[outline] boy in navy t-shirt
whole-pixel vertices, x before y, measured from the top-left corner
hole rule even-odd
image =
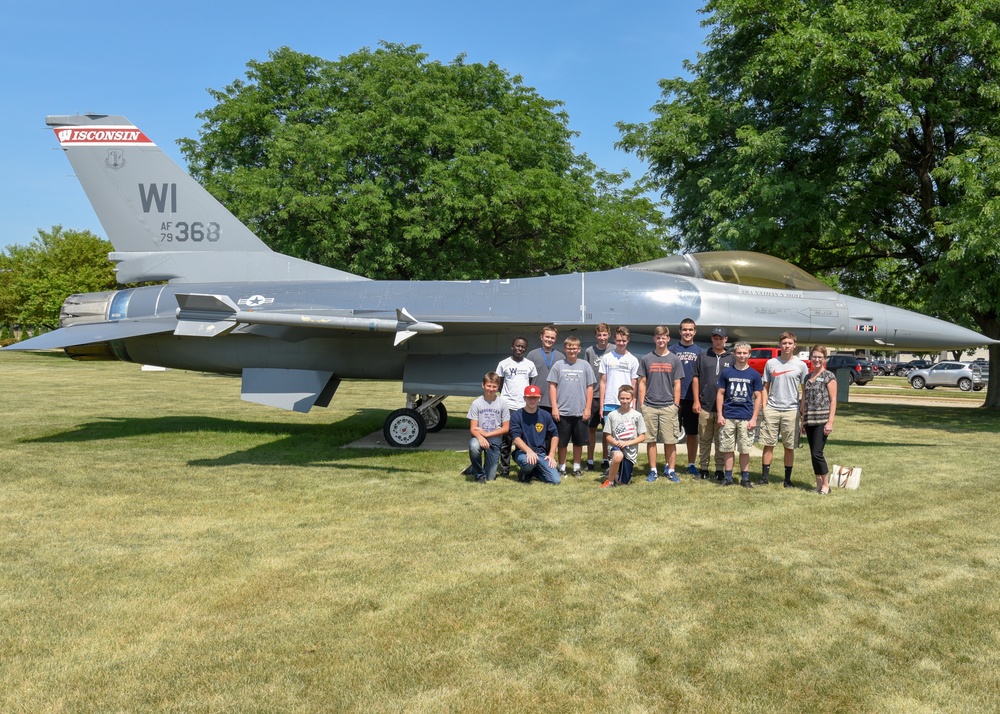
[[[746,342],[738,342],[734,349],[735,362],[733,367],[727,367],[720,374],[718,380],[717,404],[718,422],[721,428],[719,439],[719,450],[724,456],[724,479],[721,485],[728,486],[733,484],[734,452],[740,451],[741,485],[745,488],[753,488],[749,476],[750,451],[753,444],[753,433],[761,407],[763,388],[763,382],[759,373],[749,366],[750,345]]]

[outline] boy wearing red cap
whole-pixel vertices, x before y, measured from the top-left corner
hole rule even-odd
[[[514,447],[513,457],[520,469],[519,480],[528,482],[533,476],[544,482],[559,484],[561,479],[556,466],[556,454],[559,442],[557,428],[554,421],[549,413],[538,408],[542,394],[538,385],[530,385],[524,389],[525,407],[517,410],[511,415],[510,430]],[[546,450],[546,439],[551,440]]]

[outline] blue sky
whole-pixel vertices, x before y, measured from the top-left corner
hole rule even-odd
[[[195,115],[213,105],[207,89],[221,89],[243,75],[250,59],[266,60],[269,51],[283,46],[332,60],[381,41],[421,45],[431,60],[447,62],[464,52],[467,62],[494,62],[548,99],[564,101],[572,129],[580,133],[574,147],[604,169],[641,175],[646,167],[634,157],[615,150],[616,121],[649,121],[649,108],[659,99],[658,79],[682,75],[684,59],[695,60],[706,34],[699,9],[705,0],[637,0],[633,3],[516,1],[489,4],[446,0],[361,2],[287,0],[283,2],[188,0],[154,3],[107,1],[100,3],[10,3],[0,30],[0,72],[5,109],[0,115],[0,192],[0,246],[29,243],[39,230],[57,225],[105,234],[43,119],[46,115],[94,112],[125,115],[183,166],[176,139],[197,136],[201,124]]]

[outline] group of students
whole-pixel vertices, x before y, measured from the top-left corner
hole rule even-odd
[[[586,470],[596,471],[594,457],[598,426],[603,426],[602,489],[631,483],[641,443],[646,444],[650,483],[659,479],[657,444],[663,444],[663,477],[675,483],[680,479],[675,469],[678,442],[686,436],[689,475],[708,480],[713,446],[715,450],[715,479],[723,486],[733,485],[735,456],[738,452],[742,487],[753,488],[749,473],[750,454],[759,420],[763,467],[757,485],[768,484],[774,447],[780,441],[784,447],[785,487],[792,487],[791,475],[800,429],[808,437],[818,493],[829,493],[829,472],[823,451],[835,417],[835,376],[825,369],[827,349],[819,344],[810,349],[811,367],[795,356],[796,337],[788,331],[779,336],[781,354],[767,362],[763,377],[748,365],[750,345],[739,341],[730,353],[725,328],[712,329],[712,349],[704,350],[693,342],[698,328],[689,318],[680,324],[680,342],[671,345],[667,326],[654,328],[654,350],[638,359],[628,351],[630,332],[624,325],[616,329],[612,348],[610,327],[603,322],[595,328],[596,343],[583,353],[577,336],[565,337],[562,351],[554,349],[559,331],[551,325],[542,329],[539,348],[529,352],[525,337],[514,338],[509,356],[483,378],[483,393],[469,408],[471,473],[480,484],[509,475],[512,456],[519,469],[519,480],[559,484],[568,474],[583,475],[583,448],[587,448]],[[572,470],[566,462],[572,444]]]

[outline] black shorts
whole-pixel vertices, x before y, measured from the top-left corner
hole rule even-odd
[[[587,422],[583,420],[582,416],[568,416],[560,415],[560,419],[556,424],[558,431],[559,441],[559,445],[563,447],[568,446],[571,442],[577,446],[585,446],[589,444],[589,431]]]
[[[603,415],[600,409],[599,400],[595,399],[592,403],[591,412],[591,416],[587,425],[591,428],[594,429],[603,425]]]
[[[687,436],[694,436],[698,434],[699,428],[698,422],[699,422],[698,414],[693,411],[694,400],[681,400],[679,406],[679,416],[681,424]]]

